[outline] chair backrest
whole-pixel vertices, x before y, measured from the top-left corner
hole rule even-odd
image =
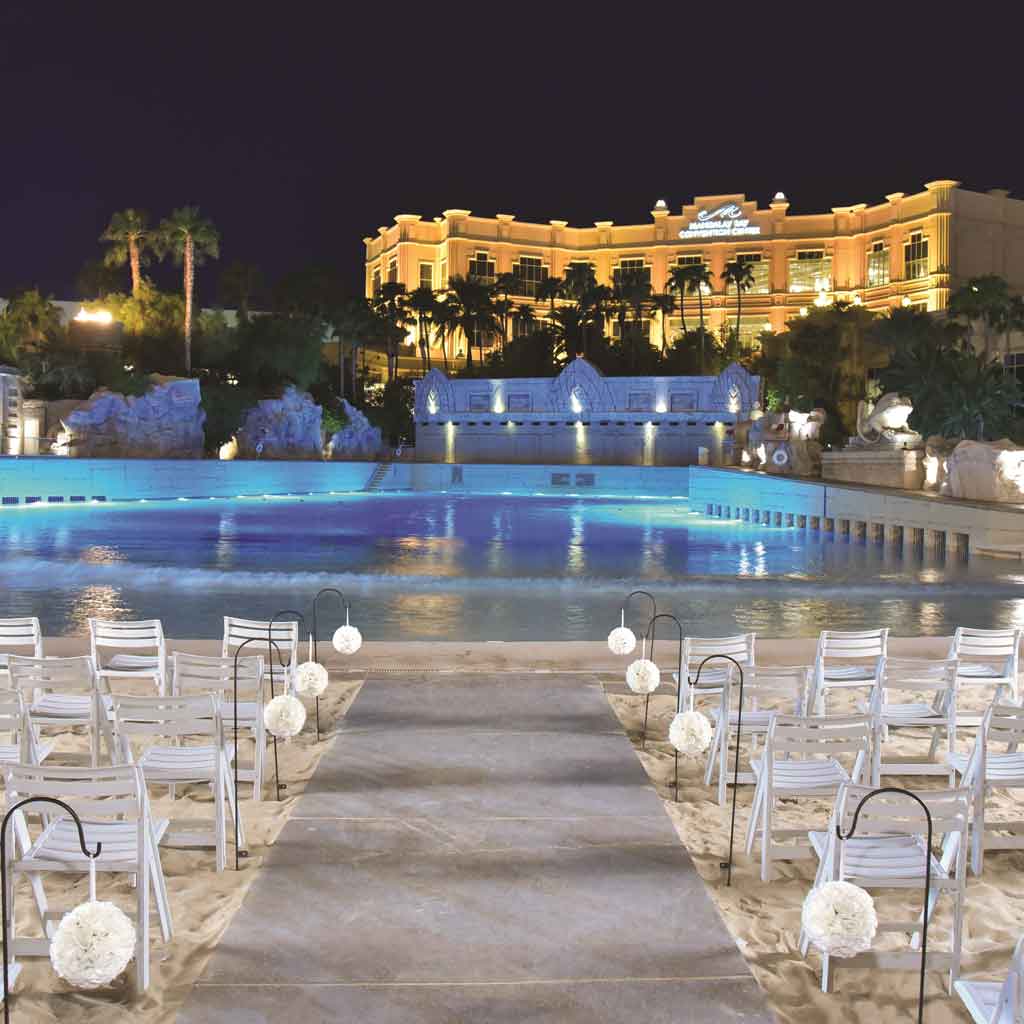
[[[7,791],[9,803],[31,797],[49,797],[62,800],[84,819],[113,819],[143,822],[148,816],[148,803],[140,768],[132,765],[95,768],[16,765],[7,771]],[[50,817],[62,816],[63,812],[51,805],[41,804],[24,809],[27,814],[39,814]]]
[[[837,793],[836,811],[830,831],[839,823],[845,835],[849,831],[858,808],[856,836],[927,835],[927,818],[921,805],[912,797],[900,792],[879,792],[873,787],[847,783]],[[965,876],[967,846],[966,841],[972,795],[969,788],[912,791],[926,806],[931,817],[933,842],[941,845],[941,862],[951,876],[961,881]],[[897,855],[887,867],[886,882],[896,887],[918,887],[922,885],[924,861]],[[857,882],[853,866],[843,866],[841,846],[839,848],[841,879]],[[870,800],[865,799],[874,792]]]
[[[1002,986],[998,1000],[989,1024],[999,1024],[1004,1021],[1011,1021],[1015,1024],[1024,1017],[1024,936],[1016,944],[1006,979]]]
[[[813,670],[811,666],[762,666],[752,667],[744,673],[743,699],[745,708],[764,710],[770,707],[788,715],[801,716],[805,710]],[[727,698],[731,706],[738,706],[739,698],[738,680],[734,673],[729,680]]]
[[[11,655],[8,662],[12,688],[21,691],[27,690],[77,694],[94,691],[96,687],[96,675],[92,659],[87,656],[40,658]]]
[[[1024,630],[1016,628],[1007,628],[990,630],[958,627],[955,632],[949,656],[962,661],[1004,663],[1010,659],[1016,672],[1019,661],[1019,651]]]
[[[20,690],[13,689],[9,690],[0,690],[0,735],[10,733],[11,743],[20,746],[20,760],[25,761],[29,759],[25,756],[29,751],[22,745],[28,735],[24,727],[25,723],[25,703]]]
[[[155,651],[162,658],[165,654],[165,640],[161,620],[113,621],[89,618],[91,652],[98,670],[102,668],[99,651],[102,648],[124,651],[133,650],[146,650]]]
[[[781,755],[805,760],[839,758],[843,755],[851,755],[853,763],[851,778],[858,781],[867,762],[873,735],[874,716],[869,715],[829,716],[807,717],[779,714],[774,717],[769,729],[766,745],[765,758],[768,765]]]
[[[236,649],[248,640],[254,641],[246,649],[246,654],[255,654],[262,650],[266,650],[268,659],[273,656],[275,667],[283,659],[287,665],[294,666],[297,661],[299,634],[299,623],[295,620],[279,620],[272,623],[268,621],[254,620],[225,616],[223,633],[222,656],[227,658]],[[278,646],[276,650],[268,644],[268,639]]]
[[[4,649],[13,648],[32,648],[31,655],[38,658],[43,657],[43,649],[41,629],[39,619],[35,617],[24,617],[20,618],[0,618],[0,648]]]
[[[732,636],[716,637],[685,637],[683,643],[683,669],[691,676],[696,673],[697,668],[704,659],[713,655],[725,655],[733,658],[743,666],[755,665],[755,633],[746,633]],[[723,661],[708,662],[707,669],[723,669],[728,667],[728,663]]]
[[[191,696],[203,694],[215,694],[220,701],[231,702],[235,685],[235,656],[223,657],[197,655],[174,651],[172,658],[173,671],[172,680],[172,693],[176,696]],[[261,700],[264,659],[260,656],[243,654],[237,661],[237,687],[240,700]]]
[[[825,630],[820,632],[817,646],[816,659],[818,663],[830,661],[839,661],[845,664],[869,663],[887,655],[888,627],[874,630],[856,631],[845,631]]]
[[[215,737],[219,743],[223,736],[217,698],[211,694],[182,697],[115,696],[113,700],[114,732],[120,740],[130,743],[133,738],[182,738],[192,736]]]
[[[958,662],[954,659],[933,660],[885,657],[881,659],[877,684],[873,700],[873,709],[877,714],[890,700],[890,691],[898,691],[931,694],[933,698],[940,694],[950,694],[954,700],[958,687],[957,672]]]
[[[994,744],[1005,744],[1009,751],[1016,751],[1017,747],[1024,742],[1024,707],[1012,704],[994,703],[987,710],[982,722],[981,737],[986,747],[990,747]]]

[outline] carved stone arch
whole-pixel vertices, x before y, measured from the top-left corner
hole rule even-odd
[[[614,407],[614,400],[610,389],[604,377],[597,368],[583,358],[575,358],[568,363],[561,373],[552,383],[549,389],[549,407],[552,412],[561,412],[571,414],[593,414],[613,411]],[[580,408],[573,408],[574,395],[579,403]]]
[[[456,412],[454,389],[450,380],[442,371],[432,367],[416,384],[414,409],[415,417],[421,419],[431,416]]]
[[[732,362],[717,377],[711,390],[710,410],[737,413],[748,413],[758,401],[757,379],[747,372],[740,364]]]

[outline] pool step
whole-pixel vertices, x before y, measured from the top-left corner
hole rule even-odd
[[[390,468],[390,462],[380,462],[376,467],[363,489],[364,492],[374,492],[379,491],[381,485]]]

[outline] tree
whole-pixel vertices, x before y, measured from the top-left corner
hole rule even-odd
[[[78,298],[84,300],[96,300],[110,293],[119,291],[120,275],[116,269],[110,266],[103,260],[89,260],[84,263],[75,280],[75,289]]]
[[[424,373],[430,370],[429,342],[429,330],[437,304],[433,291],[429,287],[419,286],[408,296],[407,305],[408,309],[416,318],[418,342]]]
[[[376,324],[375,339],[383,343],[387,358],[387,378],[389,382],[397,376],[398,346],[407,337],[407,329],[411,319],[408,310],[405,283],[389,281],[383,283],[372,301],[372,308],[376,316]]]
[[[161,254],[171,253],[177,262],[183,265],[184,306],[185,375],[191,375],[191,355],[195,267],[203,264],[207,258],[217,258],[219,254],[219,234],[212,222],[203,218],[197,206],[184,206],[173,211],[170,217],[163,220],[158,228],[157,249]]]
[[[517,291],[518,279],[514,273],[504,273],[497,276],[495,280],[493,292],[494,296],[494,310],[498,320],[502,345],[506,345],[509,339],[508,333],[510,317],[515,307],[511,297]]]
[[[666,290],[678,293],[684,337],[688,334],[685,323],[684,294],[697,295],[699,307],[699,333],[697,337],[703,347],[704,340],[709,336],[705,328],[703,301],[704,294],[712,290],[713,280],[706,264],[694,264],[678,265],[670,267]],[[704,374],[705,350],[701,347],[700,373]]]
[[[684,299],[689,278],[686,266],[676,264],[669,267],[665,288],[667,293],[678,295],[681,318],[681,332],[684,337],[687,332],[685,316],[685,303]]]
[[[675,296],[667,291],[663,293],[656,293],[651,296],[651,308],[659,314],[661,337],[660,357],[664,360],[667,349],[667,333],[666,329],[668,318],[675,310]]]
[[[148,255],[146,250],[152,247],[154,240],[153,235],[148,226],[148,216],[145,211],[129,208],[122,211],[114,213],[100,240],[111,245],[105,256],[105,263],[109,266],[123,266],[126,262],[130,268],[132,292],[133,296],[138,297],[142,280],[140,268],[148,262]]]
[[[373,335],[377,328],[375,315],[366,298],[356,298],[343,305],[335,314],[334,324],[339,343],[339,364],[344,362],[340,350],[342,346],[347,345],[350,352],[350,398],[355,403],[358,398],[358,375],[357,370],[358,352]],[[339,379],[343,372],[341,365],[339,365]]]
[[[249,320],[251,298],[262,288],[263,278],[259,268],[243,261],[235,260],[228,264],[221,273],[218,284],[218,296],[223,306],[236,308],[240,323]],[[309,310],[309,315],[316,315],[321,312]]]
[[[467,372],[471,373],[473,368],[472,347],[475,339],[480,350],[481,362],[483,357],[483,339],[485,335],[493,335],[498,328],[493,306],[493,286],[472,275],[463,276],[455,275],[449,279],[449,288],[448,301],[457,312],[458,325],[466,339],[467,345]]]
[[[948,304],[948,312],[951,318],[965,320],[973,336],[978,324],[982,325],[983,348],[986,356],[990,356],[992,348],[992,331],[1000,329],[1006,317],[1010,301],[1008,286],[1005,280],[998,276],[989,274],[970,278],[965,284],[951,295]]]
[[[27,350],[38,348],[58,341],[63,331],[60,309],[49,299],[43,296],[38,289],[28,289],[12,297],[0,313],[0,359],[16,363]]]
[[[564,296],[564,284],[561,278],[549,276],[542,279],[536,286],[536,298],[538,302],[549,301],[549,317],[553,319],[556,299]]]
[[[735,287],[737,297],[736,326],[737,338],[739,338],[741,330],[741,306],[742,294],[754,285],[754,275],[752,265],[748,262],[737,259],[728,263],[720,276],[726,288],[731,284]]]
[[[440,344],[445,374],[449,369],[447,342],[459,327],[459,310],[456,304],[449,301],[437,301],[433,315],[436,335]]]
[[[620,339],[625,345],[626,339],[623,333],[626,326],[625,313],[631,314],[628,347],[629,366],[631,371],[636,369],[638,343],[642,337],[643,313],[649,309],[651,294],[651,286],[648,273],[641,270],[626,270],[617,274],[613,290],[613,300],[618,312],[620,327]]]

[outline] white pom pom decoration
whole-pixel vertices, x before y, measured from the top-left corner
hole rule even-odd
[[[632,653],[636,646],[636,637],[632,630],[624,626],[613,628],[608,637],[608,647],[613,654],[623,656]]]
[[[802,925],[811,943],[825,953],[841,958],[851,957],[870,949],[877,930],[878,922],[873,900],[870,894],[860,887],[844,881],[831,881],[811,890],[804,902],[802,912]]]
[[[323,665],[311,660],[302,663],[297,667],[295,677],[295,688],[298,693],[318,698],[326,689],[329,681],[328,671]]]
[[[337,629],[333,635],[332,642],[336,651],[346,655],[351,655],[357,652],[362,644],[362,637],[360,632],[357,628],[346,623]]]
[[[633,661],[628,667],[626,673],[626,682],[630,689],[635,693],[643,695],[650,694],[660,685],[660,670],[654,662],[644,658]]]
[[[289,739],[301,732],[306,720],[306,711],[304,705],[295,697],[289,694],[283,694],[275,697],[264,707],[264,724],[270,733],[280,739]]]
[[[706,751],[711,743],[713,732],[709,719],[702,712],[690,710],[675,715],[669,727],[669,741],[676,750],[687,756],[696,756]]]
[[[50,959],[56,974],[69,984],[79,989],[95,989],[108,985],[124,971],[135,953],[136,931],[131,919],[114,904],[93,899],[80,905],[61,918],[50,946]]]

